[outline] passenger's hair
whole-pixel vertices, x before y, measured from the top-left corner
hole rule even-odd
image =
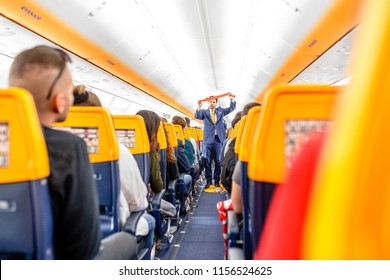
[[[262,104],[257,102],[252,102],[247,104],[246,104],[243,109],[242,112],[242,116],[246,116],[251,108],[258,106],[262,106]]]
[[[35,47],[24,51],[20,53],[15,57],[14,61],[10,70],[11,75],[15,75],[21,77],[25,72],[31,70],[31,65],[38,65],[44,68],[50,68],[52,67],[60,69],[67,62],[72,62],[68,55],[61,50],[52,48],[47,46],[37,46]]]
[[[187,127],[191,127],[190,126],[191,121],[189,117],[185,117],[186,123],[187,123]]]
[[[74,96],[74,105],[81,106],[97,106],[102,107],[102,105],[97,95],[91,91],[87,91],[85,86],[83,85],[79,85],[74,88],[73,94]]]
[[[231,123],[231,127],[234,128],[234,127],[241,119],[242,111],[238,111],[240,112],[237,112],[234,118]]]
[[[150,149],[155,151],[159,151],[159,144],[157,140],[157,134],[160,124],[160,118],[155,112],[148,110],[141,110],[136,113],[136,115],[142,116],[144,120],[146,127],[149,139],[150,145]]]
[[[235,118],[237,117],[241,118],[242,115],[242,111],[238,111],[235,115],[234,119]]]
[[[161,122],[166,123],[168,123],[168,120],[164,117],[160,117]]]
[[[183,129],[185,128],[187,124],[184,118],[179,116],[174,116],[172,120],[172,124],[180,125]]]
[[[61,75],[66,66],[66,62],[71,62],[70,58],[66,53],[61,50],[46,46],[36,46],[36,47],[23,51],[16,56],[11,66],[9,74],[9,86],[24,88],[30,92],[34,98],[37,107],[44,106],[46,99],[57,81]],[[48,79],[48,77],[43,70],[49,70],[52,69],[61,69],[56,79]],[[34,78],[25,78],[30,75],[34,75]]]

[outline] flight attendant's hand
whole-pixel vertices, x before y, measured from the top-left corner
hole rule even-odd
[[[200,110],[202,106],[203,102],[204,101],[200,100],[198,102],[198,110]]]
[[[228,95],[231,101],[234,101],[235,95],[234,95],[230,92],[228,92]]]

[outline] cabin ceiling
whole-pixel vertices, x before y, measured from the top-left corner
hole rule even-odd
[[[230,91],[237,95],[237,110],[241,110],[246,103],[254,101],[305,36],[332,4],[333,0],[247,0],[243,1],[231,0],[87,0],[80,1],[72,0],[35,0],[36,3],[87,39],[120,61],[123,65],[136,72],[142,78],[129,81],[118,81],[114,75],[102,78],[90,69],[101,60],[101,53],[92,51],[82,56],[92,64],[84,65],[82,59],[76,58],[80,62],[73,67],[74,76],[80,83],[84,83],[104,92],[111,92],[115,89],[115,96],[130,101],[142,103],[140,98],[134,97],[130,84],[140,88],[148,81],[189,111],[194,112],[197,107],[197,101],[210,95],[216,95]],[[310,77],[315,77],[314,81],[331,84],[346,77],[345,68],[347,55],[347,51],[335,58],[340,71],[320,71],[317,65],[306,69],[304,75],[296,77],[295,82],[311,82]],[[71,45],[78,43],[70,40],[66,43],[60,43],[62,47],[72,51]],[[226,97],[220,100],[220,106],[228,106],[230,100]],[[115,100],[107,99],[107,103],[114,107]],[[149,97],[145,102],[153,102],[153,98]],[[40,34],[53,41],[47,34]],[[122,101],[117,104],[126,107]],[[318,79],[319,72],[322,76]]]

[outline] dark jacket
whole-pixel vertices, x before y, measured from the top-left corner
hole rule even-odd
[[[187,157],[185,148],[181,140],[179,138],[178,140],[178,155],[177,160],[180,174],[181,173],[189,173],[191,168],[191,166]]]
[[[99,211],[97,190],[93,176],[93,169],[90,163],[86,145],[83,139],[70,133],[43,127],[49,158],[50,168],[50,174],[48,180],[52,206],[54,229],[53,241],[54,243],[54,255],[56,259],[69,259],[73,260],[92,259],[96,256],[99,250],[101,237]]]
[[[236,160],[236,155],[234,152],[234,148],[236,140],[236,138],[230,142],[226,154],[223,159],[222,166],[221,177],[221,181],[223,185],[229,193],[231,192],[232,180],[232,178],[235,166],[237,161]]]
[[[190,140],[186,139],[185,140],[185,149],[188,160],[191,166],[195,161],[195,152],[192,144]]]

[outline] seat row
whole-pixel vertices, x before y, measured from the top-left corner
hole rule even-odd
[[[239,228],[234,211],[228,212],[228,225],[229,243],[228,257],[232,259],[239,258],[252,259],[265,231],[264,227],[266,220],[274,214],[269,213],[271,201],[276,204],[285,202],[275,201],[274,196],[275,188],[283,188],[282,184],[286,174],[293,164],[298,154],[304,152],[300,150],[301,144],[307,140],[314,131],[324,131],[331,123],[332,110],[337,90],[337,87],[311,85],[295,86],[282,86],[273,88],[266,96],[263,106],[252,108],[247,116],[242,117],[232,133],[232,137],[237,137],[235,145],[235,152],[241,165],[240,180],[243,208],[242,232],[238,232]],[[289,222],[296,223],[295,219]]]
[[[52,218],[46,177],[50,172],[45,142],[36,113],[34,103],[29,93],[19,89],[3,89],[0,96],[0,220],[2,230],[0,234],[0,255],[4,258],[12,257],[32,259],[54,259],[52,245]],[[71,107],[67,119],[63,122],[54,124],[54,128],[68,131],[84,139],[87,145],[89,155],[93,168],[99,198],[100,220],[102,239],[122,229],[120,224],[119,201],[120,188],[118,163],[119,155],[118,142],[128,148],[135,158],[146,186],[149,182],[150,168],[149,154],[150,150],[148,135],[144,121],[141,116],[111,116],[108,110],[100,107]],[[174,182],[166,182],[166,154],[167,142],[163,128],[167,130],[172,146],[177,147],[177,137],[184,139],[184,134],[180,126],[166,123],[160,125],[158,136],[160,147],[160,164],[164,187],[163,191],[150,198],[151,203],[150,212],[156,220],[155,236],[160,239],[166,238],[169,243],[172,239],[170,232],[171,221],[178,225],[180,221],[179,214],[180,204],[185,202],[184,199],[178,199],[176,189],[180,189],[180,179]],[[135,235],[136,225],[142,213],[131,213],[123,229]],[[161,213],[161,198],[168,199],[177,209],[175,216]],[[200,130],[186,129],[185,134],[195,137],[200,141],[201,137]],[[147,253],[142,249],[144,240],[140,240],[138,246],[138,258],[142,259]]]
[[[272,89],[267,94],[260,113],[252,110],[241,124],[246,123],[237,137],[242,137],[240,145],[236,146],[239,160],[243,162],[241,181],[245,205],[244,214],[243,245],[241,249],[232,239],[228,258],[265,259],[274,259],[372,260],[390,260],[390,217],[389,172],[390,152],[389,139],[390,72],[388,63],[390,42],[390,1],[366,1],[365,21],[359,32],[354,57],[351,83],[344,87],[304,86],[289,85]],[[328,126],[327,133],[306,134],[314,130],[322,130]]]

